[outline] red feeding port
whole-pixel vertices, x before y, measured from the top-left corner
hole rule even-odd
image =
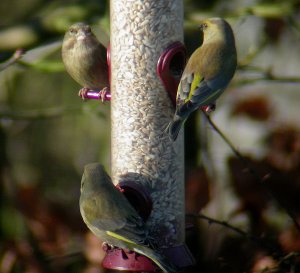
[[[149,272],[160,271],[159,267],[148,258],[132,251],[120,249],[116,247],[112,248],[104,245],[104,250],[106,251],[106,255],[102,263],[103,268],[123,271],[144,272]],[[146,222],[152,210],[152,201],[149,194],[145,188],[138,183],[131,181],[121,181],[116,187],[122,192],[144,221]],[[195,263],[193,256],[185,244],[164,248],[159,249],[173,264],[179,268],[190,266]]]
[[[149,272],[158,271],[159,269],[151,260],[144,256],[139,254],[132,251],[125,250],[118,248],[107,248],[103,249],[106,251],[106,255],[102,263],[103,268],[118,270],[122,271],[145,272]],[[152,210],[152,201],[147,191],[140,184],[130,181],[123,182],[121,181],[116,187],[123,193],[130,203],[136,210],[145,222],[147,220]]]
[[[176,102],[176,95],[182,72],[183,72],[186,62],[186,50],[184,45],[180,42],[175,42],[166,48],[161,55],[158,61],[157,66],[157,73],[170,97],[175,108]]]

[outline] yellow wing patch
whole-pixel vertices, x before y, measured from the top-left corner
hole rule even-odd
[[[191,86],[191,91],[190,89],[189,95],[185,101],[186,102],[190,100],[194,93],[194,91],[199,85],[203,78],[200,74],[196,73],[195,72],[194,76]]]
[[[168,272],[167,270],[160,259],[159,258],[159,254],[157,255],[156,256],[155,251],[150,248],[147,247],[142,245],[139,245],[128,239],[115,233],[110,231],[106,231],[106,232],[108,235],[123,241],[128,243],[131,245],[128,245],[129,248],[137,253],[138,253],[147,257],[150,259],[162,269],[163,269],[164,272]]]
[[[118,239],[124,241],[128,243],[135,244],[136,246],[136,243],[126,238],[115,233],[110,231],[106,231],[106,232],[108,235]]]
[[[180,95],[181,86],[181,82],[180,80],[177,90],[176,101],[179,99]]]

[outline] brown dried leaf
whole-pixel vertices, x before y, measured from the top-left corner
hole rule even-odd
[[[247,209],[251,210],[260,211],[266,208],[269,198],[268,194],[261,184],[255,177],[251,172],[240,159],[234,157],[230,157],[228,161],[232,182],[233,189],[240,198],[242,203],[242,206],[246,211]],[[265,162],[259,162],[254,160],[250,158],[246,158],[251,168],[255,170],[261,178],[268,174],[270,172],[270,168],[268,166]]]
[[[67,219],[63,220],[56,210],[53,209],[50,204],[45,202],[38,188],[33,186],[19,187],[17,192],[18,204],[20,208],[24,214],[28,227],[33,234],[35,238],[38,242],[42,250],[46,253],[57,255],[64,255],[64,248],[68,243],[72,234],[71,230],[67,223]]]
[[[257,253],[255,258],[251,272],[251,273],[268,272],[275,272],[270,270],[275,269],[278,265],[278,263],[270,256],[268,256],[262,253]]]
[[[233,116],[242,116],[240,115],[246,116],[254,120],[259,121],[264,121],[268,120],[272,113],[271,107],[266,97],[262,96],[255,96],[257,97],[252,97],[239,102],[233,108],[231,114]]]
[[[278,41],[286,25],[286,23],[284,19],[282,18],[265,18],[265,25],[264,27],[265,33],[271,41],[276,42]]]
[[[299,231],[292,225],[290,228],[283,230],[278,239],[280,244],[282,247],[287,253],[292,252],[299,252],[300,250],[300,240]]]
[[[272,132],[267,139],[267,143],[269,147],[269,150],[267,155],[267,159],[270,164],[271,165],[276,168],[283,171],[289,171],[297,169],[300,167],[300,131],[292,127],[282,126]]]

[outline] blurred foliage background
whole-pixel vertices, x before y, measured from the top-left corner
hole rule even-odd
[[[212,118],[229,139],[246,158],[263,180],[258,181],[225,143],[201,118],[198,112],[186,123],[186,209],[189,214],[202,213],[221,222],[215,223],[202,218],[187,217],[195,227],[187,232],[187,242],[197,261],[197,265],[185,272],[300,272],[298,257],[300,246],[299,232],[285,211],[290,213],[296,221],[299,217],[300,169],[300,126],[299,122],[300,80],[300,0],[275,1],[239,0],[185,0],[185,42],[189,55],[199,44],[201,39],[196,27],[199,19],[220,16],[230,21],[235,31],[239,60],[239,68],[230,86],[218,102],[217,109]],[[102,43],[107,44],[109,39],[109,6],[106,0],[51,0],[0,0],[0,112],[0,273],[21,272],[103,272],[99,265],[103,256],[100,243],[86,228],[80,217],[78,204],[82,166],[89,162],[101,161],[109,171],[110,153],[110,128],[109,105],[93,101],[83,103],[77,96],[78,86],[64,71],[60,55],[60,46],[64,32],[73,22],[84,21],[90,22]],[[19,47],[27,52],[19,61],[4,69]],[[227,225],[233,225],[246,232],[242,235]]]

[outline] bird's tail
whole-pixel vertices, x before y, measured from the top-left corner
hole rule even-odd
[[[159,250],[154,250],[150,248],[142,246],[138,246],[140,247],[134,249],[134,251],[143,255],[147,257],[153,261],[163,272],[168,273],[175,273],[180,271],[178,267],[169,261],[164,255],[159,252]]]
[[[181,129],[185,120],[185,119],[182,118],[176,115],[175,114],[174,118],[169,124],[166,130],[168,131],[169,136],[172,141],[174,141],[176,140]]]

